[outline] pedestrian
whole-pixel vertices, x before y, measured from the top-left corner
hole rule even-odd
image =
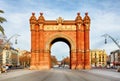
[[[5,66],[6,69],[6,73],[9,68],[7,64],[6,67]]]

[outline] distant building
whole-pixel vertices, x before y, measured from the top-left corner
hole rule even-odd
[[[105,67],[106,65],[107,59],[107,55],[105,51],[106,50],[101,50],[95,49],[97,50],[91,50],[91,63],[92,67]]]
[[[115,50],[111,52],[110,53],[110,57],[109,55],[111,66],[113,65],[114,67],[118,67],[116,66],[120,65],[120,50]]]
[[[0,63],[1,65],[5,65],[6,67],[6,65],[10,66],[13,65],[11,66],[16,66],[18,62],[18,51],[15,49],[10,47],[8,48],[5,47],[1,53],[0,56]]]

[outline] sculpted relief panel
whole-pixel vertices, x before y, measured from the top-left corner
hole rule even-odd
[[[44,26],[44,30],[76,30],[76,25],[64,25],[58,24],[60,25],[46,25]]]

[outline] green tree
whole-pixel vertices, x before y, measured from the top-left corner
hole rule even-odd
[[[2,32],[3,36],[5,34],[4,31],[4,29],[1,24],[2,24],[2,23],[7,21],[4,17],[0,17],[0,32]],[[4,13],[4,11],[2,10],[0,10],[0,13]]]
[[[70,57],[67,57],[63,59],[62,62],[63,63],[69,65],[70,65]]]
[[[57,58],[55,56],[51,56],[51,60],[52,66],[59,64],[58,63]]]

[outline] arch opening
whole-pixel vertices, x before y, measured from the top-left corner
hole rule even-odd
[[[70,64],[71,62],[70,58],[71,52],[71,45],[69,41],[67,39],[63,38],[57,38],[53,40],[50,44],[50,48],[51,62],[51,67],[54,68],[70,68]]]
[[[50,50],[51,48],[51,47],[54,43],[62,41],[60,42],[62,42],[66,43],[69,47],[69,49],[71,49],[71,45],[69,41],[67,39],[63,38],[57,38],[53,40],[50,44]]]

